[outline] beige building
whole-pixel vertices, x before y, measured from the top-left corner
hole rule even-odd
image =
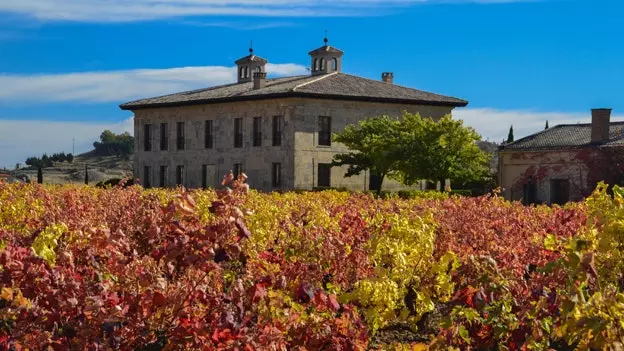
[[[592,109],[592,124],[558,125],[502,146],[499,150],[499,183],[503,189],[503,196],[510,200],[518,200],[528,204],[535,203],[562,204],[568,201],[580,201],[592,192],[599,181],[604,181],[609,184],[621,184],[624,179],[624,122],[610,122],[611,109]]]
[[[238,79],[237,83],[145,99],[123,104],[119,107],[134,112],[135,136],[134,173],[145,186],[217,187],[222,176],[230,170],[247,172],[251,188],[267,191],[299,189],[312,189],[316,187],[345,187],[355,190],[367,190],[377,177],[366,174],[345,178],[346,167],[329,167],[334,154],[346,151],[346,147],[331,141],[331,135],[362,119],[384,114],[398,116],[405,111],[437,119],[451,112],[456,107],[467,106],[467,101],[400,86],[393,84],[393,73],[384,72],[378,81],[342,73],[343,51],[328,45],[325,38],[325,45],[309,53],[311,62],[310,75],[267,79],[266,60],[254,55],[252,48],[249,55],[236,61]],[[384,189],[397,189],[399,184],[385,180]]]

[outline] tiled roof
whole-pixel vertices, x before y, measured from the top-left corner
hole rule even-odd
[[[327,45],[321,47],[316,49],[309,52],[309,55],[312,55],[323,52],[328,52],[340,54],[343,54],[343,51],[334,47]]]
[[[237,64],[249,62],[259,62],[267,64],[265,63],[269,62],[265,59],[261,57],[251,54],[249,55],[244,57],[236,61],[235,64]]]
[[[268,79],[266,87],[259,89],[253,89],[253,82],[224,85],[157,97],[138,100],[120,105],[120,109],[129,110],[170,106],[193,105],[235,101],[256,100],[285,97],[308,97],[315,98],[414,104],[450,106],[466,106],[468,102],[464,100],[382,82],[342,73],[332,73],[320,76],[299,76]]]
[[[591,142],[591,124],[568,124],[566,125],[559,125],[520,139],[512,143],[501,146],[500,150],[517,150],[528,151],[574,149],[598,145]],[[603,143],[597,144],[600,146],[624,146],[624,122],[610,122],[609,140]]]

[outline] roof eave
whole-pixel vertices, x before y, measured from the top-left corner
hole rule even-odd
[[[441,106],[458,107],[464,107],[468,105],[468,101],[461,100],[457,101],[437,101],[410,99],[401,99],[377,97],[352,96],[344,95],[320,94],[316,94],[296,92],[287,92],[285,93],[280,93],[246,96],[240,96],[212,99],[186,101],[163,103],[154,103],[130,105],[128,103],[119,105],[120,109],[125,110],[136,110],[154,108],[188,106],[222,103],[246,101],[254,101],[281,98],[307,98],[333,100],[351,101],[372,102],[415,105]]]

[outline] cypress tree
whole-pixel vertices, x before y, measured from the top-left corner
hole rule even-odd
[[[549,123],[547,119],[545,126],[545,129],[549,129]]]
[[[85,164],[85,184],[88,185],[89,183],[88,171],[87,164]]]
[[[42,168],[43,167],[39,166],[37,172],[37,182],[40,184],[44,183],[43,182],[43,173]]]
[[[507,139],[507,143],[512,143],[514,141],[513,126],[512,124],[510,127],[509,133]]]

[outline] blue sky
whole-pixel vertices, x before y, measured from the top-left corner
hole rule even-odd
[[[382,71],[394,71],[396,84],[463,98],[470,101],[468,108],[455,109],[454,116],[463,119],[486,138],[499,141],[506,135],[510,124],[514,124],[517,138],[540,130],[548,118],[551,124],[588,122],[590,107],[612,107],[615,120],[624,117],[624,101],[621,84],[624,80],[624,29],[621,25],[624,3],[614,0],[471,1],[453,0],[290,0],[1,0],[0,5],[0,166],[11,166],[31,155],[71,150],[73,137],[76,141],[76,152],[86,151],[104,128],[132,131],[131,113],[119,110],[117,104],[134,99],[234,81],[233,61],[247,54],[250,39],[254,42],[255,53],[270,60],[269,73],[275,76],[305,73],[309,50],[320,46],[327,28],[331,44],[345,51],[343,71],[379,80]]]

